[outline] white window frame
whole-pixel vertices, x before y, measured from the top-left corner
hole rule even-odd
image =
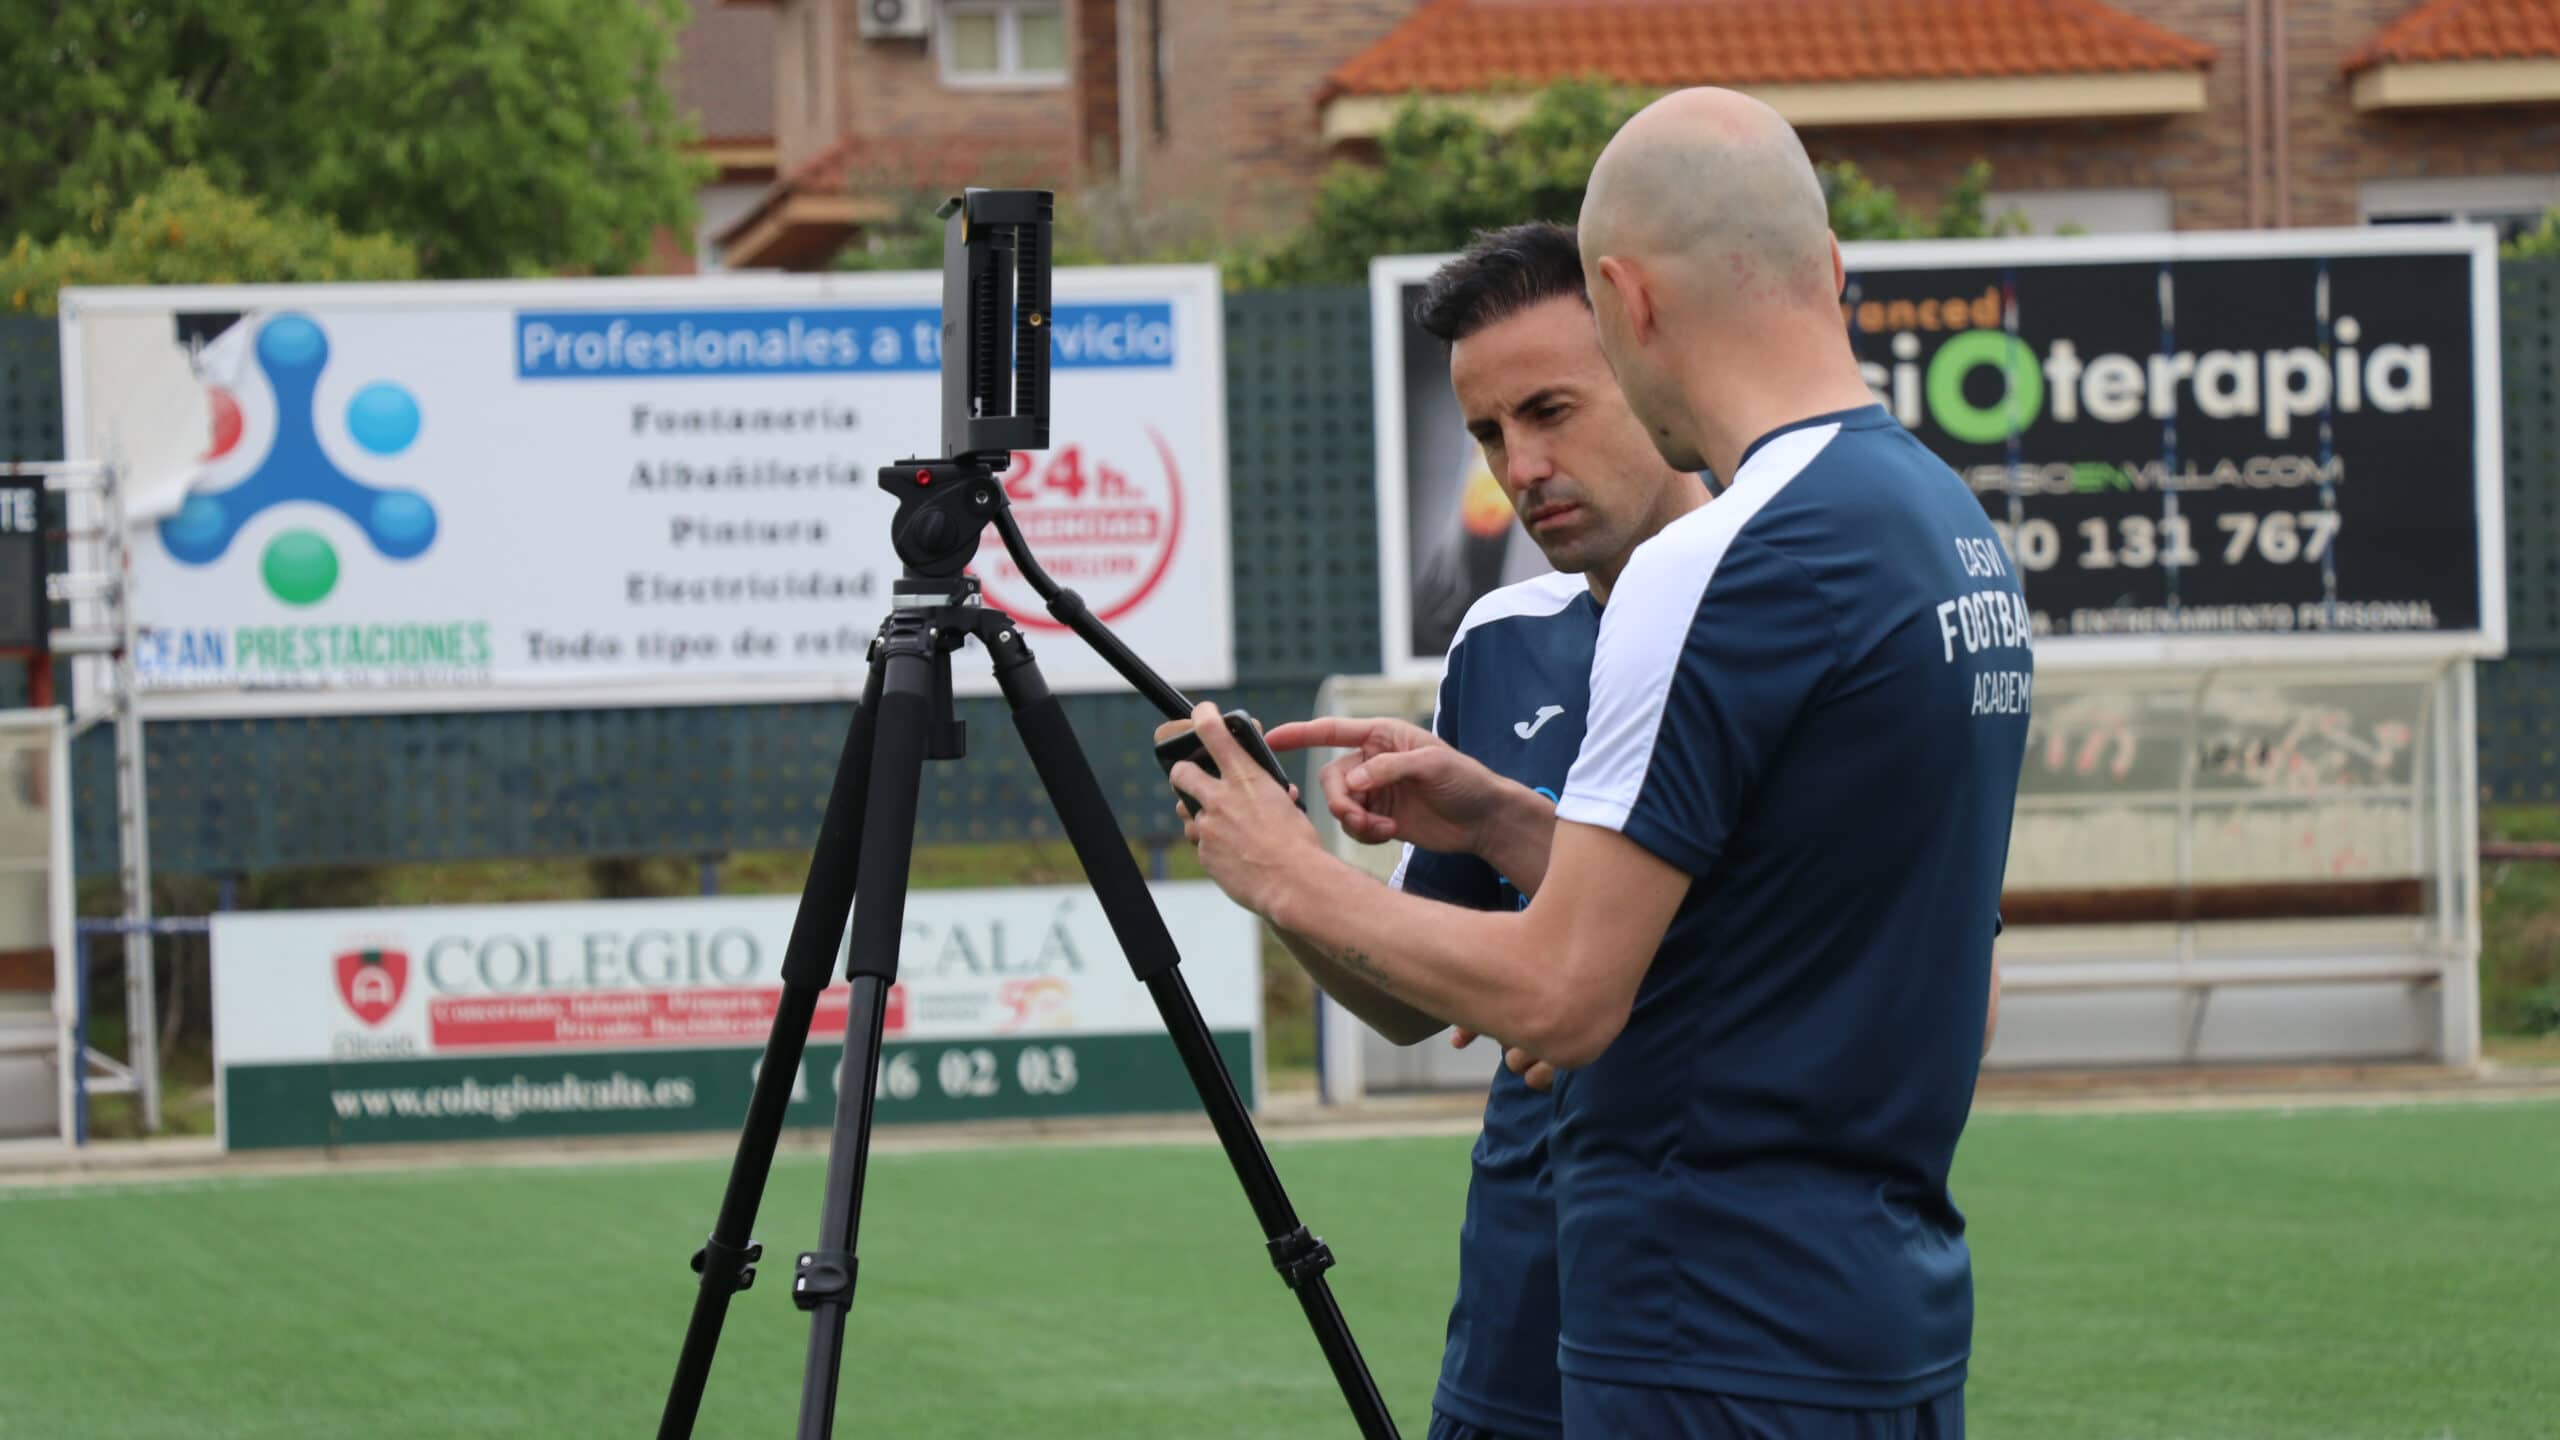
[[[1066,36],[1067,7],[1063,0],[945,0],[937,6],[935,45],[941,84],[953,89],[1044,89],[1064,87],[1070,79],[1067,67],[1054,71],[1025,71],[1021,69],[1019,25],[1025,11],[1048,11],[1058,15],[1063,40],[1071,46],[1071,37]],[[962,15],[993,15],[997,17],[998,60],[995,72],[956,72],[950,63],[952,21]]]
[[[2472,177],[2444,177],[2366,180],[2359,185],[2359,218],[2365,225],[2402,216],[2445,216],[2455,223],[2469,223],[2477,218],[2527,214],[2538,218],[2560,202],[2560,174]]]
[[[1985,195],[1985,218],[1997,219],[2015,206],[2030,216],[2031,234],[2057,234],[2061,223],[2080,223],[2086,235],[2156,233],[2174,228],[2174,208],[2169,191],[2162,187],[2124,187],[2120,188],[2060,188],[2033,190],[1992,190]],[[2143,211],[2142,224],[2117,223],[2135,210]],[[2097,216],[2101,223],[2089,224],[2082,214]],[[2040,217],[2046,223],[2039,227],[2034,222]]]
[[[769,186],[757,183],[733,183],[716,181],[695,191],[697,213],[694,254],[698,274],[708,274],[726,271],[723,248],[714,237],[745,216],[765,194]]]

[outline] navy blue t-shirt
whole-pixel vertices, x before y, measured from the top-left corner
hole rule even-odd
[[[1434,1408],[1482,1430],[1526,1440],[1561,1436],[1555,1221],[1546,1146],[1553,1100],[1502,1067],[1493,1080],[1476,1148],[1461,1236],[1459,1289],[1451,1310]],[[1488,593],[1467,612],[1448,655],[1434,720],[1437,735],[1497,773],[1553,797],[1559,794],[1584,736],[1589,675],[1601,615],[1582,577],[1552,573]],[[1516,909],[1526,902],[1485,860],[1408,848],[1392,883],[1415,895],[1480,909]]]
[[[1559,819],[1614,829],[1694,877],[1620,1035],[1594,1063],[1560,1077],[1550,1143],[1558,1218],[1563,1373],[1600,1381],[1854,1408],[1910,1405],[1963,1383],[1973,1327],[1970,1256],[1947,1178],[1978,1075],[1992,949],[2033,676],[2027,609],[2007,558],[1976,497],[1879,406],[1788,425],[1752,445],[1726,493],[1639,547],[1613,590],[1594,656],[1588,734],[1559,807]]]

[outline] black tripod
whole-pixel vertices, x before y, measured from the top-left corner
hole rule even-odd
[[[867,680],[832,786],[782,966],[784,987],[714,1230],[693,1259],[700,1286],[659,1432],[661,1440],[690,1435],[731,1295],[751,1284],[761,1247],[749,1239],[811,1022],[851,909],[851,1001],[817,1247],[797,1257],[792,1299],[812,1317],[797,1435],[807,1440],[831,1434],[846,1317],[857,1277],[855,1247],[888,989],[894,979],[923,763],[963,754],[963,726],[953,717],[950,655],[973,636],[984,645],[1020,736],[1137,979],[1147,986],[1264,1232],[1275,1268],[1297,1297],[1365,1438],[1395,1437],[1395,1429],[1323,1275],[1334,1258],[1297,1218],[1178,968],[1180,957],[1066,718],[1012,619],[980,604],[978,581],[962,573],[989,522],[1051,609],[1170,718],[1188,718],[1191,705],[1037,566],[1011,516],[1002,486],[987,463],[965,460],[906,463],[883,472],[882,484],[901,500],[895,536],[907,572],[870,650]]]

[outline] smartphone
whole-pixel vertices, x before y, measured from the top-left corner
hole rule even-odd
[[[1291,783],[1252,717],[1242,710],[1230,710],[1223,714],[1229,732],[1264,771],[1286,790]],[[1185,729],[1157,743],[1155,753],[1160,767],[1169,772],[1178,763],[1187,759],[1215,778],[1220,773],[1195,730]],[[1196,816],[1199,810],[1191,798],[1176,787],[1175,792],[1187,812]]]

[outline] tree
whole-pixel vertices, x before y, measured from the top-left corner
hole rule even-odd
[[[1061,266],[1219,261],[1227,258],[1213,226],[1184,198],[1150,204],[1109,172],[1111,156],[1098,153],[1087,175],[1060,185],[1040,154],[993,153],[982,157],[966,184],[988,188],[1050,189],[1054,197],[1052,239],[1053,263]],[[962,186],[924,184],[913,169],[893,164],[847,175],[846,186],[853,193],[887,198],[890,218],[865,224],[860,234],[831,260],[832,269],[846,271],[939,270],[946,224],[937,212]]]
[[[659,226],[689,227],[698,166],[683,150],[692,132],[665,85],[685,0],[344,0],[300,5],[257,0],[55,0],[50,6],[0,5],[0,69],[11,76],[10,125],[0,129],[0,233],[41,243],[83,231],[102,235],[112,216],[177,168],[198,167],[214,188],[326,219],[352,233],[389,232],[414,249],[423,274],[446,277],[631,269]]]
[[[989,189],[1016,185],[1053,190],[1052,259],[1056,266],[1222,262],[1236,259],[1217,240],[1214,229],[1180,206],[1151,206],[1137,202],[1117,180],[1098,180],[1062,189],[1035,178],[1016,182],[999,179],[983,182]],[[858,237],[831,260],[832,269],[847,271],[939,270],[943,262],[945,222],[938,212],[958,187],[920,188],[910,185],[886,185],[877,192],[893,195],[891,218],[866,224]]]
[[[146,193],[104,218],[102,234],[74,233],[37,245],[24,232],[0,258],[0,302],[10,311],[51,314],[65,285],[120,283],[170,284],[410,279],[420,272],[415,249],[387,235],[349,235],[330,222],[288,205],[267,203],[219,190],[201,170],[190,167],[169,172]]]
[[[2547,209],[2538,225],[2533,229],[2520,232],[2501,246],[2503,258],[2525,258],[2544,259],[2560,257],[2560,206]]]
[[[1380,141],[1376,163],[1340,162],[1321,184],[1307,227],[1248,269],[1246,284],[1291,284],[1357,281],[1376,254],[1439,252],[1460,249],[1475,231],[1537,218],[1573,223],[1597,154],[1644,98],[1590,82],[1572,81],[1541,89],[1521,122],[1505,133],[1454,107],[1411,99],[1400,107]],[[1877,186],[1847,161],[1817,165],[1841,240],[2000,234],[2023,228],[2015,217],[1986,215],[1990,167],[1979,159],[1950,190],[1938,213],[1916,219],[1889,189]]]
[[[1842,241],[1935,238],[1975,238],[2023,233],[2027,227],[2023,215],[2013,209],[1996,216],[1989,214],[1988,195],[1993,170],[1987,161],[1977,158],[1948,190],[1934,215],[1922,221],[1905,208],[1891,188],[1878,186],[1848,161],[1828,162],[1818,166],[1835,233]]]
[[[892,218],[866,224],[859,235],[833,258],[833,269],[848,271],[940,270],[943,263],[945,221],[937,212],[960,188],[938,189],[909,186],[898,190]]]

